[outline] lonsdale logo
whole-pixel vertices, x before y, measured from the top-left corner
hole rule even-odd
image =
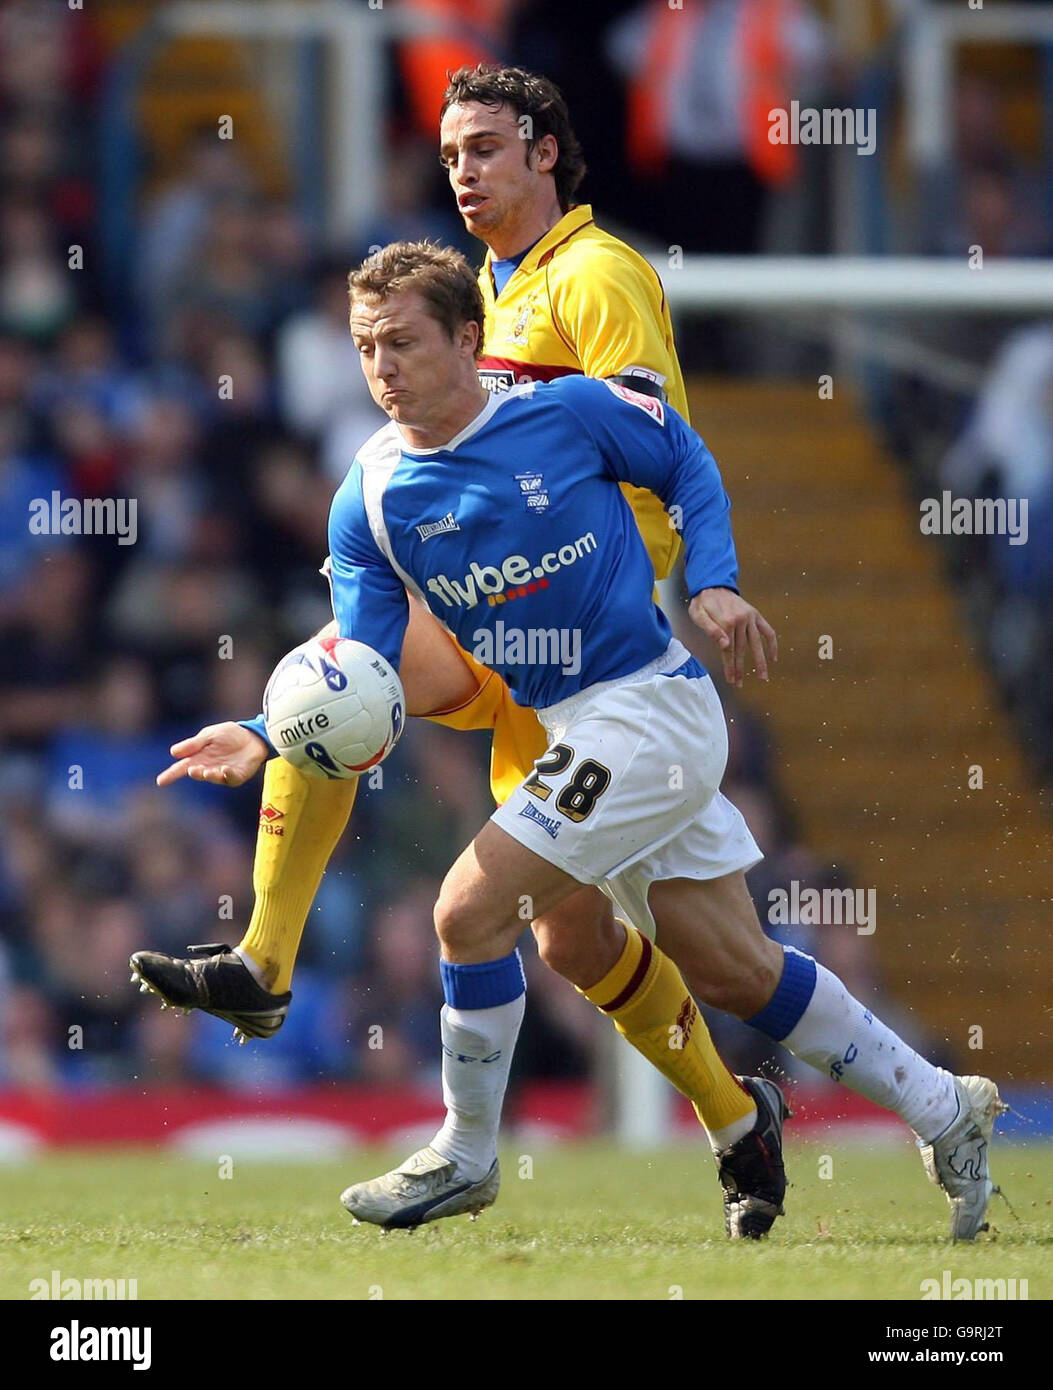
[[[277,823],[284,818],[284,812],[269,803],[262,805],[259,820],[259,826],[265,833],[273,835],[280,836],[284,834],[284,827]]]

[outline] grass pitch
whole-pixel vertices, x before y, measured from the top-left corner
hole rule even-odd
[[[712,1161],[701,1146],[685,1145],[654,1155],[625,1155],[608,1144],[530,1148],[533,1176],[515,1148],[502,1153],[503,1188],[497,1205],[474,1222],[460,1216],[404,1233],[352,1225],[337,1200],[349,1181],[377,1175],[406,1155],[364,1149],[341,1163],[238,1162],[229,1181],[219,1179],[216,1164],[127,1150],[46,1156],[0,1170],[0,1298],[27,1299],[34,1278],[135,1278],[140,1299],[716,1299],[919,1300],[924,1278],[1027,1278],[1032,1301],[1053,1295],[1053,1144],[995,1145],[992,1165],[1017,1214],[995,1196],[988,1213],[994,1230],[971,1245],[949,1245],[947,1201],[926,1180],[909,1140],[877,1149],[832,1138],[827,1144],[788,1144],[788,1212],[764,1243],[730,1243],[724,1239],[721,1202]]]

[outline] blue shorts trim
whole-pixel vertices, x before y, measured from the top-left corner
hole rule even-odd
[[[674,671],[659,673],[665,676],[685,676],[691,678],[705,677],[708,673],[698,660],[693,656]]]

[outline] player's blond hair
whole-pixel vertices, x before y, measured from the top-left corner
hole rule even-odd
[[[388,245],[375,252],[348,276],[349,297],[352,303],[357,299],[375,303],[392,295],[411,290],[419,294],[428,307],[430,313],[445,330],[452,341],[458,329],[466,323],[475,322],[479,327],[476,357],[482,352],[485,309],[475,274],[464,256],[456,250],[427,241],[400,241]]]

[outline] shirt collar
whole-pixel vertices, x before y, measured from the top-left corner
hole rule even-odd
[[[478,414],[455,436],[447,442],[438,446],[423,448],[410,445],[405,439],[396,422],[394,421],[402,453],[417,457],[421,457],[454,450],[481,429],[496,411],[502,399],[495,393],[488,393],[488,399]]]
[[[591,205],[583,204],[572,207],[524,256],[515,273],[527,274],[542,265],[554,252],[560,244],[594,221]],[[488,248],[485,261],[486,270],[490,271],[494,258]]]

